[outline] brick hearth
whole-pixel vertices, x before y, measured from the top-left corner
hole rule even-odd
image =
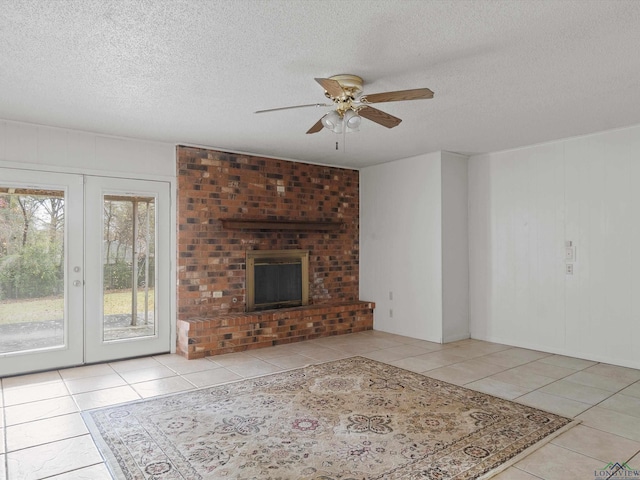
[[[318,305],[260,312],[221,315],[216,317],[204,318],[194,318],[178,321],[178,353],[189,359],[201,358],[208,356],[284,344],[332,335],[357,332],[371,329],[374,304],[370,302],[351,302],[343,304]]]
[[[200,148],[179,146],[177,150],[178,170],[178,352],[190,358],[243,350],[329,335],[371,329],[373,325],[373,304],[358,301],[359,269],[359,172],[352,170],[214,151]],[[245,313],[245,259],[247,250],[279,250],[283,249],[309,250],[309,306],[265,312]],[[299,230],[281,228],[239,228],[234,220],[301,222]],[[336,229],[324,230],[317,225],[333,224]]]

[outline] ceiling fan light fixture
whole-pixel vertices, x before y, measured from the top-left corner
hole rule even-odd
[[[333,132],[338,134],[343,132],[343,128],[345,124],[345,123],[342,118],[338,118],[338,120],[335,126],[332,130]]]
[[[330,130],[335,131],[335,130],[341,122],[341,118],[337,111],[333,110],[322,118],[322,123],[324,127]]]
[[[344,115],[343,119],[346,126],[350,132],[355,132],[359,131],[359,127],[361,123],[361,118],[356,111],[352,110],[348,110]]]

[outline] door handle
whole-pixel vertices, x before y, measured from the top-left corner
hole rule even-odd
[[[75,280],[73,283],[74,286],[78,287],[82,285],[82,282],[79,280]]]

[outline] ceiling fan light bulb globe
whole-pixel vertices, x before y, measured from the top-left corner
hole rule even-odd
[[[325,115],[322,119],[322,123],[324,127],[331,130],[335,129],[337,125],[340,121],[341,120],[339,115],[335,110]]]
[[[347,126],[351,129],[355,131],[357,131],[361,123],[361,117],[355,112],[351,110],[345,114],[344,119],[346,123]]]

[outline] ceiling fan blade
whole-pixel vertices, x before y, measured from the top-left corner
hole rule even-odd
[[[264,113],[283,110],[302,108],[311,107],[331,107],[334,105],[330,104],[324,104],[314,103],[316,104],[311,104],[292,106],[275,108],[271,109],[260,110],[253,113]]]
[[[392,128],[396,126],[402,122],[402,120],[387,113],[372,107],[368,106],[364,106],[358,110],[358,114],[365,118],[388,128]]]
[[[427,88],[422,88],[418,89],[406,90],[400,91],[386,92],[368,95],[364,95],[361,99],[361,103],[377,103],[397,101],[402,101],[424,99],[430,99],[434,97],[434,92]]]
[[[322,118],[324,118],[324,116],[314,124],[306,133],[307,134],[311,134],[316,133],[322,130],[324,127],[322,123]]]
[[[345,94],[345,93],[339,82],[335,80],[326,78],[315,78],[316,82],[317,82],[328,92],[331,97],[339,97]]]

